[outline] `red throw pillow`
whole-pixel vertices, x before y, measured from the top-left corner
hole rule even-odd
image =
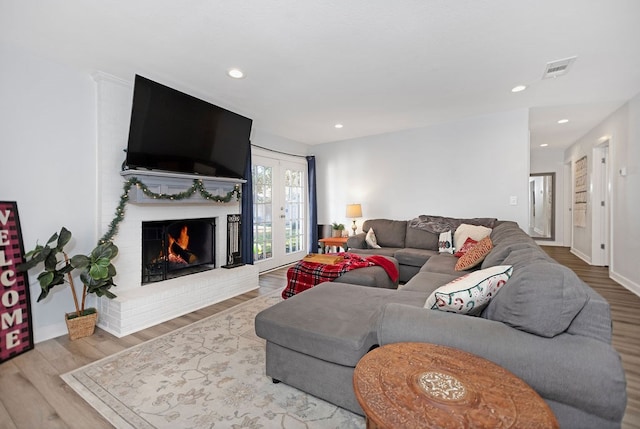
[[[477,241],[473,239],[470,237],[468,237],[461,248],[456,251],[453,255],[459,258],[463,256],[469,250],[474,247],[477,242]]]
[[[464,255],[459,259],[456,264],[454,269],[457,271],[461,271],[470,269],[480,264],[489,253],[493,247],[491,239],[487,236],[481,240],[475,245]]]

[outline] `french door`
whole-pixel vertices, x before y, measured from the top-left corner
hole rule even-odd
[[[253,248],[254,264],[258,266],[261,272],[289,264],[299,260],[306,255],[307,243],[307,167],[306,160],[288,156],[254,151],[252,158],[253,202],[253,229],[254,239]]]

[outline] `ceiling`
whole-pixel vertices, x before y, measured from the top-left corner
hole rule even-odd
[[[85,72],[101,71],[132,82],[136,73],[248,116],[263,130],[299,142],[315,144],[432,125],[466,117],[524,108],[530,109],[531,148],[547,143],[550,148],[566,148],[640,91],[640,0],[203,0],[68,0],[53,2],[0,0],[0,41]],[[547,62],[578,56],[566,75],[551,79],[541,79]],[[247,77],[235,81],[225,74],[232,66],[243,69]],[[529,89],[513,94],[510,89],[521,83]],[[556,124],[562,117],[571,120],[565,125]],[[335,123],[345,124],[336,130]]]

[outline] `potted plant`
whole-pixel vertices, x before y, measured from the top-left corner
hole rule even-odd
[[[340,224],[336,222],[335,222],[333,223],[332,224],[332,236],[335,237],[341,237],[345,228],[344,224]]]
[[[71,289],[75,308],[75,312],[67,313],[65,319],[71,340],[93,335],[98,314],[96,308],[85,308],[86,298],[89,293],[94,293],[98,296],[105,296],[111,299],[117,296],[108,290],[114,286],[113,279],[117,272],[111,261],[118,253],[118,248],[110,241],[98,244],[89,255],[78,254],[70,258],[63,249],[71,239],[72,233],[63,226],[59,233],[54,233],[44,246],[39,244],[32,250],[25,254],[25,261],[16,268],[20,271],[27,271],[44,262],[44,269],[38,276],[41,292],[37,300],[39,302],[47,297],[52,288],[61,284],[68,283]],[[83,287],[81,300],[79,303],[72,272],[79,269]]]

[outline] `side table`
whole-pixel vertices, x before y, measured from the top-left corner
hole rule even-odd
[[[552,411],[540,396],[522,380],[507,370],[485,359],[458,349],[425,343],[396,343],[379,347],[366,354],[357,364],[353,376],[355,395],[367,417],[367,429],[454,428],[559,428]]]
[[[326,253],[325,250],[328,247],[335,247],[337,252],[341,246],[345,251],[349,250],[346,244],[348,240],[348,237],[329,237],[327,238],[318,239],[322,248],[323,253]]]

